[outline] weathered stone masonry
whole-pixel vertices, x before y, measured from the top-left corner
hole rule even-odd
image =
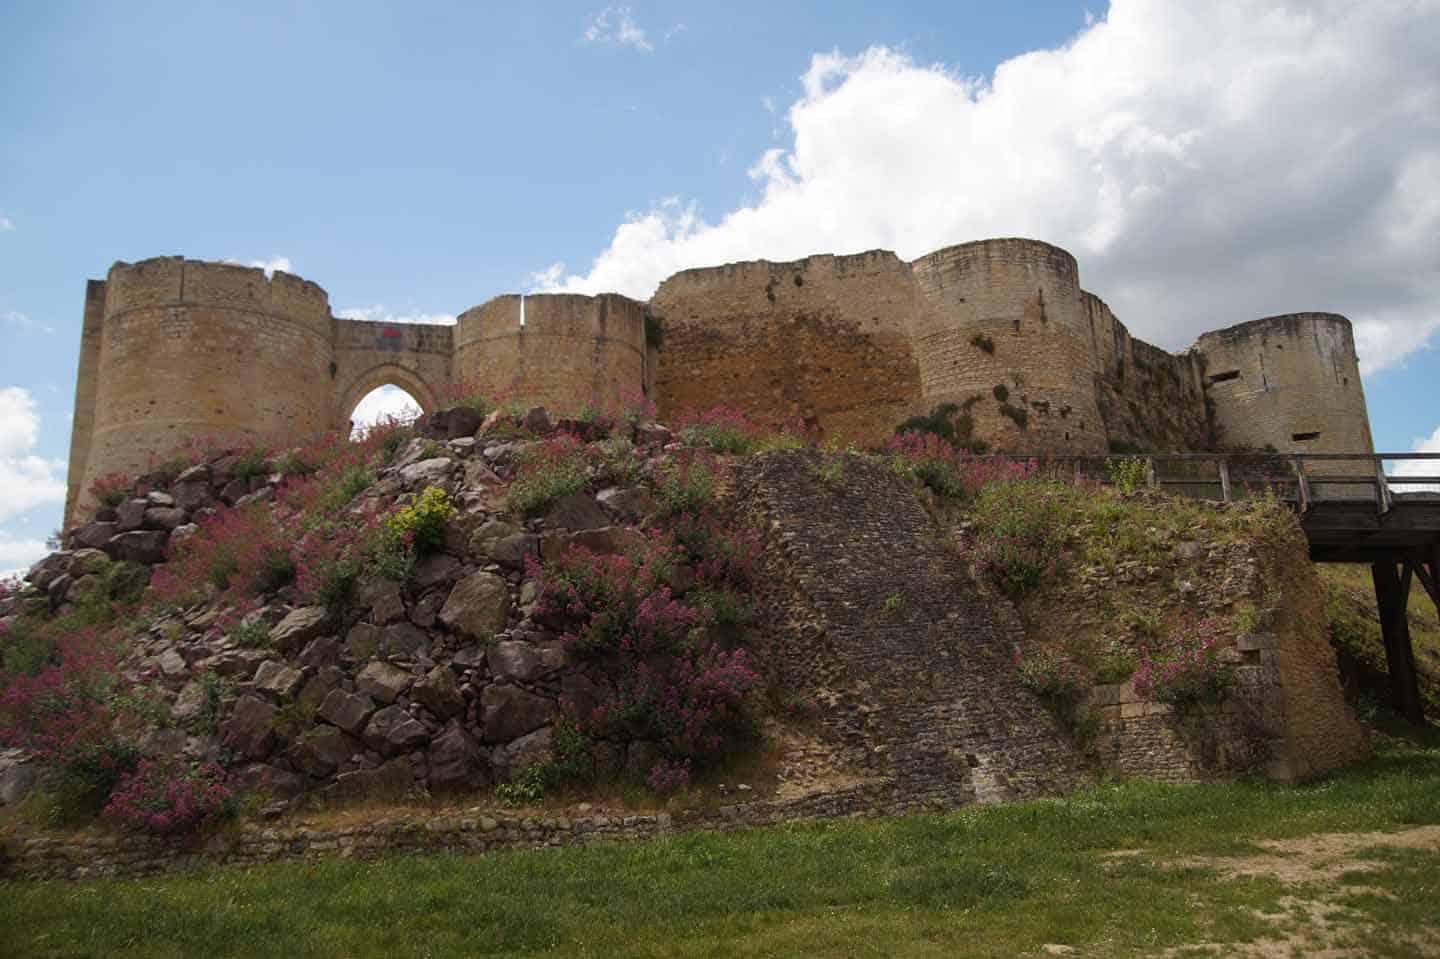
[[[1101,299],[1081,288],[1076,260],[1058,247],[1029,239],[996,239],[951,246],[908,263],[885,251],[776,263],[757,261],[680,272],[662,283],[648,304],[615,294],[500,296],[461,314],[455,327],[369,323],[333,317],[324,289],[290,274],[170,257],[113,265],[106,279],[88,284],[75,399],[66,520],[73,523],[96,476],[141,470],[188,438],[209,434],[299,435],[345,427],[350,410],[370,388],[393,382],[431,410],[451,387],[476,384],[564,410],[647,393],[666,417],[725,403],[771,425],[800,422],[842,438],[876,442],[906,417],[948,402],[966,408],[977,437],[1010,452],[1102,453],[1110,449],[1184,450],[1220,444],[1293,451],[1371,452],[1370,433],[1350,324],[1338,314],[1306,313],[1257,320],[1205,335],[1185,353],[1171,354],[1133,338]],[[663,349],[646,340],[648,314],[664,329]]]

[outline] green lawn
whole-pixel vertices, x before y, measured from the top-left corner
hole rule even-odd
[[[1083,955],[1149,955],[1176,944],[1245,942],[1278,928],[1258,913],[1284,913],[1289,889],[1273,878],[1232,879],[1194,859],[1256,852],[1255,840],[1440,823],[1440,748],[1398,747],[1330,779],[1294,789],[1253,782],[1180,788],[1137,782],[1108,785],[1061,799],[880,821],[801,824],[722,835],[687,835],[659,841],[474,857],[433,856],[212,871],[178,879],[0,885],[0,956],[521,956],[1007,956],[1038,952],[1043,943],[1069,944]],[[1416,937],[1440,935],[1440,855],[1429,849],[1380,854],[1381,866],[1336,884],[1338,930],[1381,955],[1422,956]]]

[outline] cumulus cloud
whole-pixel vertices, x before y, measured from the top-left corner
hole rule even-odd
[[[654,48],[643,29],[638,26],[628,6],[609,6],[596,13],[582,33],[582,39],[588,43],[604,43],[630,47],[641,52],[651,52]],[[667,33],[665,40],[670,39],[671,34]]]
[[[0,580],[22,576],[33,564],[51,551],[44,540],[31,538],[14,538],[0,530]]]
[[[1440,460],[1403,460],[1393,462],[1390,474],[1397,476],[1440,476]],[[1440,425],[1429,437],[1416,438],[1412,443],[1411,452],[1440,454]],[[1405,492],[1427,491],[1440,493],[1440,484],[1406,484],[1398,486],[1398,491]]]
[[[46,459],[33,453],[38,438],[40,422],[37,405],[29,391],[21,387],[0,388],[0,489],[6,494],[0,497],[0,523],[37,506],[63,502],[66,492],[64,461]]]
[[[352,429],[360,433],[375,423],[391,419],[409,420],[419,416],[421,412],[419,405],[411,395],[398,387],[391,385],[376,388],[360,400],[351,416]]]
[[[221,262],[263,269],[268,277],[277,271],[293,273],[292,262],[288,257],[276,255],[265,259],[253,259],[246,261],[234,258],[224,258]]]
[[[52,335],[56,330],[53,326],[38,322],[26,314],[18,311],[6,311],[0,314],[0,321],[3,321],[4,325],[24,332],[40,332]]]
[[[557,272],[547,289],[649,296],[659,281],[679,269],[757,258],[792,259],[813,253],[888,248],[909,259],[947,245],[993,236],[1030,236],[1062,245],[1078,257],[1085,287],[1105,298],[1136,334],[1170,348],[1184,347],[1203,331],[1274,313],[1318,309],[1342,312],[1354,319],[1366,371],[1394,364],[1431,338],[1440,325],[1440,78],[1432,59],[1440,37],[1440,0],[1356,4],[1343,0],[1232,0],[1202,4],[1114,0],[1106,17],[1094,19],[1065,45],[1015,56],[982,78],[885,48],[816,54],[802,78],[802,92],[785,113],[784,142],[752,163],[755,200],[712,218],[682,198],[667,198],[628,216],[584,273]]]
[[[381,304],[373,304],[368,306],[354,306],[337,311],[337,316],[357,320],[391,324],[428,324],[451,325],[456,324],[456,315],[448,313],[430,313],[414,310],[393,310]]]

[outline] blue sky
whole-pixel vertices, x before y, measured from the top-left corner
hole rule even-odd
[[[610,288],[642,297],[673,269],[731,260],[888,247],[910,258],[946,244],[995,235],[1036,235],[1076,253],[1085,286],[1105,298],[1137,335],[1180,349],[1200,331],[1290,309],[1335,309],[1356,319],[1377,446],[1397,450],[1440,435],[1440,357],[1440,83],[1429,59],[1440,40],[1436,3],[1362,5],[1235,0],[1198,13],[1152,3],[945,3],[704,4],[14,3],[0,8],[0,325],[8,344],[0,364],[0,568],[24,565],[59,520],[84,282],[117,261],[171,254],[279,264],[326,287],[336,311],[348,315],[446,318],[503,291]]]

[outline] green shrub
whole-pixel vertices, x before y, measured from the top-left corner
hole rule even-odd
[[[262,621],[238,624],[229,631],[229,638],[242,648],[268,648],[270,644],[270,627]]]
[[[517,456],[517,475],[508,492],[507,501],[510,508],[526,514],[534,514],[540,512],[559,499],[584,490],[588,479],[585,446],[579,439],[567,433],[561,433],[525,448]]]
[[[1144,458],[1132,457],[1118,460],[1114,459],[1107,461],[1107,471],[1111,482],[1122,495],[1130,495],[1146,484],[1148,475],[1148,463]]]
[[[268,460],[268,450],[260,445],[248,450],[239,457],[231,467],[230,472],[233,479],[249,479],[254,477],[267,475],[271,465]]]
[[[443,489],[432,486],[422,491],[416,500],[403,507],[386,520],[386,529],[393,535],[413,544],[416,550],[421,553],[432,552],[443,545],[447,523],[457,512],[449,496]]]
[[[674,458],[663,470],[656,490],[660,516],[665,517],[689,513],[693,514],[700,513],[714,502],[717,484],[717,468],[714,460],[701,454]]]
[[[970,339],[970,343],[987,354],[993,355],[995,351],[995,343],[990,337],[976,332]]]

